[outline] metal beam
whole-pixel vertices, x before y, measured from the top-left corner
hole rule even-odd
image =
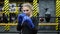
[[[40,23],[37,25],[42,26],[46,26],[46,25],[50,26],[54,25],[52,26],[59,24],[57,23]],[[11,26],[15,26],[19,23],[0,23],[0,26],[4,26],[7,25]]]

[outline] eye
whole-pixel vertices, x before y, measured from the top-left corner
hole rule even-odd
[[[23,12],[25,12],[24,10]]]
[[[22,10],[25,11],[30,11],[28,10]]]
[[[28,11],[30,10],[25,10]]]

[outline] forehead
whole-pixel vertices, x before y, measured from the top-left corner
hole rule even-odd
[[[23,10],[29,10],[29,7],[22,7]]]

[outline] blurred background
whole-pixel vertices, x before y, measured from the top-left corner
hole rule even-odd
[[[18,16],[18,14],[22,13],[21,8],[22,6],[21,5],[22,3],[25,3],[28,2],[31,3],[33,6],[32,6],[34,10],[33,10],[33,15],[34,17],[38,17],[39,20],[39,22],[38,22],[38,33],[37,34],[60,34],[59,30],[60,31],[60,0],[0,0],[0,34],[18,34],[20,32],[16,30],[16,25],[18,23],[17,16]],[[16,24],[11,26],[11,24]],[[6,25],[7,23],[8,25]],[[8,23],[9,23],[9,24]],[[10,24],[10,25],[9,25]]]

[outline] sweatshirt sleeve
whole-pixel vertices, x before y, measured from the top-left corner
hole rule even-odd
[[[22,13],[23,14],[19,14],[18,17],[18,24],[21,25],[23,18],[26,14]]]
[[[23,23],[27,23],[29,28],[34,28],[35,27],[33,23],[32,22],[31,18],[30,18],[26,16],[25,16],[23,20]]]
[[[18,18],[18,24],[21,25],[22,21],[22,17],[19,13]]]

